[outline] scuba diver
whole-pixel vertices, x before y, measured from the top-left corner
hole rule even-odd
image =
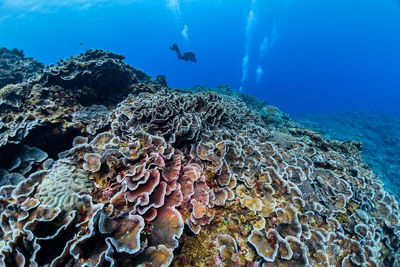
[[[186,52],[182,55],[178,46],[176,45],[178,44],[173,44],[170,48],[171,50],[176,51],[177,57],[180,59],[187,61],[191,61],[196,62],[195,54],[192,51]]]

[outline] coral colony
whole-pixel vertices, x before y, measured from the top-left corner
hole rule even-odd
[[[400,198],[400,159],[398,155],[400,151],[400,118],[385,113],[352,111],[347,111],[328,115],[316,114],[308,116],[298,116],[296,119],[302,124],[321,133],[330,138],[341,140],[356,140],[362,143],[362,157],[364,161],[383,182],[386,190],[391,193],[399,200]]]
[[[1,186],[0,193],[0,266],[303,266],[400,266],[400,246],[399,203],[383,189],[382,183],[361,159],[361,144],[354,142],[342,142],[330,140],[293,122],[275,108],[222,86],[212,91],[201,86],[188,90],[170,89],[161,75],[154,79],[123,62],[123,56],[100,50],[91,50],[46,67],[21,69],[19,65],[34,66],[18,51],[1,50],[14,61],[3,64],[4,72],[18,68],[26,72],[24,82],[7,79],[0,92],[0,169]]]

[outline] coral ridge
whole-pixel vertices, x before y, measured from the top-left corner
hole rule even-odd
[[[60,61],[56,66],[47,66],[36,76],[3,90],[0,132],[0,266],[272,266],[400,266],[400,240],[399,203],[383,189],[383,184],[361,159],[361,146],[355,142],[333,141],[299,125],[275,108],[246,96],[234,93],[224,85],[212,91],[200,86],[187,90],[170,89],[162,77],[154,79],[123,62],[123,56],[101,50],[90,50],[77,56]],[[47,145],[53,140],[67,141],[67,145]]]

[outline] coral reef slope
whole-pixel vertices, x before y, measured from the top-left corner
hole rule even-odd
[[[14,49],[10,50],[4,47],[0,47],[0,88],[8,84],[13,84],[18,83],[32,76],[36,73],[41,71],[45,65],[32,58],[25,58],[23,50]]]
[[[400,169],[400,118],[388,114],[368,112],[352,112],[351,111],[327,115],[304,115],[295,119],[307,127],[319,132],[329,138],[340,140],[356,140],[363,143],[362,153],[363,159],[379,177],[384,183],[385,189],[395,195],[398,201],[400,198],[400,174],[398,170]]]
[[[214,91],[200,86],[188,91],[169,88],[163,75],[154,79],[123,62],[123,56],[100,50],[90,50],[77,56],[60,61],[56,66],[47,66],[41,73],[21,83],[10,86],[11,93],[2,99],[0,134],[0,173],[1,177],[0,200],[0,265],[5,266],[291,266],[400,266],[400,244],[399,203],[383,189],[383,184],[361,159],[361,143],[330,140],[309,129],[300,127],[276,108],[236,93],[223,86]]]

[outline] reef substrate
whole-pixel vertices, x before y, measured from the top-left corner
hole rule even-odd
[[[396,199],[400,200],[400,118],[389,114],[370,112],[342,112],[329,115],[305,115],[295,118],[301,123],[307,127],[319,132],[329,138],[340,140],[356,140],[362,143],[362,155],[363,159],[378,176],[383,182],[386,190],[395,195]]]
[[[21,82],[25,79],[27,79],[43,69],[46,66],[38,61],[32,58],[25,58],[23,50],[14,49],[10,50],[4,47],[0,47],[0,88],[1,88],[8,84],[12,84]],[[0,96],[1,99],[1,93]]]
[[[90,50],[77,56],[60,61],[56,66],[47,66],[38,74],[20,83],[3,86],[0,108],[0,182],[0,266],[400,266],[399,203],[383,189],[382,183],[361,159],[361,143],[333,141],[299,125],[275,108],[221,86],[214,91],[199,86],[190,90],[169,89],[163,76],[154,79],[123,62],[123,56],[100,50]]]

